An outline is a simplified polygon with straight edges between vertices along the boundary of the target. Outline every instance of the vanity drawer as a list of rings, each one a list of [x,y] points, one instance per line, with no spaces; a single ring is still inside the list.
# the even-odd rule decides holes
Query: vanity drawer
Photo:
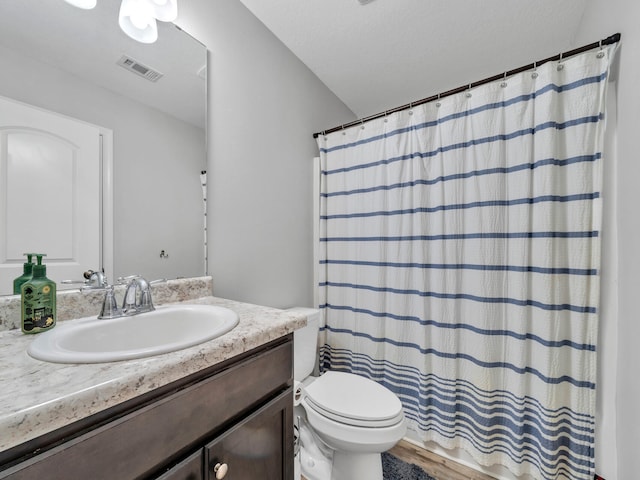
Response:
[[[235,422],[243,415],[253,410],[290,387],[292,374],[292,344],[290,336],[288,341],[249,357],[211,376],[81,435],[0,473],[0,479],[23,480],[41,478],[66,480],[75,478],[108,479],[122,480],[144,478],[166,465],[174,462]]]

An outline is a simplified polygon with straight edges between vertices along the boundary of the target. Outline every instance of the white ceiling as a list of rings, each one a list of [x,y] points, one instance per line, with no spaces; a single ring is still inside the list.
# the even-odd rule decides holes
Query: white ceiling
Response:
[[[239,0],[255,15],[340,98],[360,118],[389,109],[516,68],[579,46],[572,43],[589,0],[376,0],[363,6],[356,0]]]

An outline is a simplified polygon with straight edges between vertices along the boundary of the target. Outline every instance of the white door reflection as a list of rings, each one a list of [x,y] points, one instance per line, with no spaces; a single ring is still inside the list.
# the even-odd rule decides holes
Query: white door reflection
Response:
[[[75,167],[75,154],[73,145],[61,139],[49,135],[45,132],[22,133],[18,132],[7,132],[7,180],[7,259],[23,259],[23,252],[45,252],[52,258],[69,260],[73,258],[74,175]]]
[[[99,127],[11,100],[0,97],[0,193],[0,294],[12,294],[12,280],[22,273],[25,252],[46,253],[47,276],[58,283],[65,279],[82,279],[83,271],[101,268],[101,131]]]

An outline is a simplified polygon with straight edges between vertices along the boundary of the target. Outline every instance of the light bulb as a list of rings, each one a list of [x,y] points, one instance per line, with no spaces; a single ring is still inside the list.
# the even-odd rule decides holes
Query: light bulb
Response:
[[[146,29],[153,20],[153,17],[145,14],[144,12],[136,11],[131,14],[129,18],[131,22],[137,29],[142,30]]]
[[[158,20],[166,22],[170,22],[174,21],[177,17],[177,0],[150,0],[154,7],[154,15]]]
[[[154,9],[152,4],[147,0],[123,0],[120,8],[119,19],[119,24],[122,30],[130,37],[142,43],[152,43],[156,41],[158,36],[156,20],[154,16]]]
[[[97,0],[64,0],[68,3],[76,7],[87,10],[95,8],[97,4]]]

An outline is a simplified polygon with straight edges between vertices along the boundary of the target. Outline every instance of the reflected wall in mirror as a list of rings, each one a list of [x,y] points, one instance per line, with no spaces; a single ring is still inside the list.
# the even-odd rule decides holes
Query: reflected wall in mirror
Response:
[[[206,169],[206,48],[175,25],[158,22],[159,36],[157,43],[147,45],[136,42],[125,35],[118,26],[118,1],[100,1],[94,10],[80,10],[61,0],[3,0],[0,6],[0,96],[11,99],[93,125],[112,134],[112,141],[104,146],[102,208],[94,214],[102,219],[100,254],[105,269],[110,281],[119,276],[140,274],[149,279],[199,276],[206,273],[204,237],[204,204],[200,173]],[[141,66],[130,70],[118,65],[125,56]],[[15,263],[17,275],[21,273],[23,259],[6,260]],[[159,74],[142,76],[134,72],[147,68]],[[82,271],[77,271],[72,280],[81,280]],[[80,205],[83,198],[75,198],[76,205]],[[0,257],[7,258],[7,252],[0,252]],[[76,225],[81,233],[84,225]]]

